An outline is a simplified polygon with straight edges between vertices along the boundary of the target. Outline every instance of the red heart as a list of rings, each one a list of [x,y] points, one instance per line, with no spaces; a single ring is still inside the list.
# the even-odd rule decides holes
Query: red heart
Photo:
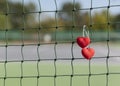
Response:
[[[89,43],[90,45],[90,38],[86,37],[77,37],[77,44],[82,48],[86,47]]]
[[[82,54],[85,58],[89,60],[93,57],[95,52],[93,48],[83,48],[81,52],[82,52]]]

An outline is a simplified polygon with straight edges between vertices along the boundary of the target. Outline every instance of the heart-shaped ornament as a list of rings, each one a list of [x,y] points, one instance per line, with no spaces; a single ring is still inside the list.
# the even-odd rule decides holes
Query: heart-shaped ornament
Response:
[[[86,46],[90,44],[90,38],[88,37],[77,37],[77,43],[81,48],[85,48]]]
[[[89,60],[93,57],[95,52],[93,48],[83,48],[81,52],[82,52],[82,54],[85,58]]]

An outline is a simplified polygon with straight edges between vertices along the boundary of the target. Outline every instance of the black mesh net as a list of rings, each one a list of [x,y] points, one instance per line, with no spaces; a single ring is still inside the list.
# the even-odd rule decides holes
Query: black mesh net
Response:
[[[60,1],[58,0],[34,0],[37,4],[37,10],[34,10],[34,6],[32,1],[29,5],[25,4],[29,1],[25,0],[20,0],[19,4],[17,1],[9,0],[1,0],[0,3],[0,43],[0,85],[3,86],[111,86],[120,85],[119,78],[120,74],[119,63],[119,56],[120,58],[119,50],[119,32],[112,31],[112,26],[117,25],[119,26],[119,20],[116,22],[112,22],[111,9],[115,9],[120,7],[120,3],[116,4],[112,4],[118,0],[105,0],[105,4],[99,1],[93,0],[83,0],[86,4],[83,8],[76,5],[79,1],[73,0],[69,1],[73,4],[71,9],[69,6],[70,4],[66,5],[68,9],[59,9]],[[82,28],[84,24],[88,26],[90,34],[91,42],[90,46],[95,49],[95,53],[94,57],[90,60],[84,59],[80,52],[81,48],[76,44],[76,39],[78,36],[82,36]],[[51,10],[45,10],[41,9],[48,5],[53,9]],[[97,27],[103,28],[105,31],[99,31]],[[104,9],[103,15],[99,15],[102,9]],[[47,17],[47,14],[51,14],[52,18]],[[101,23],[98,18],[104,18]],[[44,2],[49,4],[44,5]],[[96,12],[96,17],[93,16]],[[49,19],[45,22],[44,19]],[[118,42],[113,42],[117,40]],[[117,46],[112,46],[115,44]],[[78,14],[81,12],[81,15]],[[98,17],[98,15],[102,17]],[[97,19],[99,20],[94,20]]]

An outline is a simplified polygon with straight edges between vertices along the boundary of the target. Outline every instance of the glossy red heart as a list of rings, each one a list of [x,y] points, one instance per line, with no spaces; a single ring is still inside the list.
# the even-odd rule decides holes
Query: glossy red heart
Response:
[[[81,52],[82,52],[82,54],[85,58],[89,60],[93,57],[95,52],[93,48],[83,48]]]
[[[86,37],[77,37],[77,44],[82,48],[83,48],[90,44],[90,38]]]

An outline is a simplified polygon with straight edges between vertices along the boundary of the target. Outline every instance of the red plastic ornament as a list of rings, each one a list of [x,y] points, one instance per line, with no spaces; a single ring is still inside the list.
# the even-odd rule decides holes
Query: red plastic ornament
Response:
[[[77,37],[77,44],[82,48],[84,48],[90,44],[90,38],[88,37]]]
[[[95,52],[93,48],[83,48],[81,52],[84,57],[85,58],[89,60],[93,57]]]

